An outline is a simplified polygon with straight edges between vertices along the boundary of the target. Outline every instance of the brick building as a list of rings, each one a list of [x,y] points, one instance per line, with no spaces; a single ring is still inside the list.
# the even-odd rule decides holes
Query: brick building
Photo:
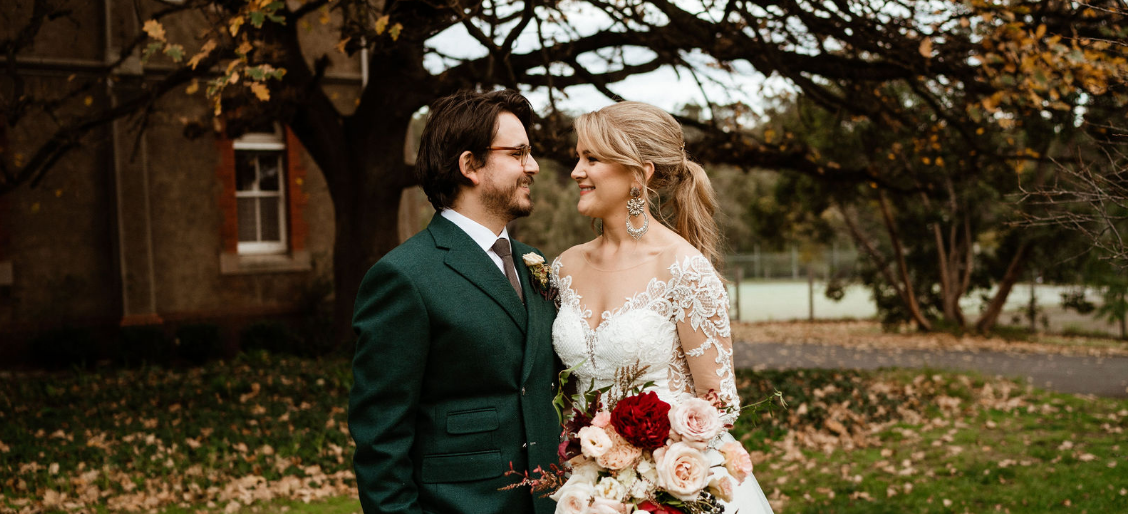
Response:
[[[21,361],[27,352],[24,343],[43,331],[65,326],[112,328],[140,324],[167,326],[205,321],[236,328],[251,319],[299,315],[310,290],[332,278],[333,212],[328,190],[319,169],[286,126],[270,122],[234,140],[212,130],[210,108],[200,91],[192,95],[181,89],[165,95],[144,127],[123,119],[103,128],[57,163],[36,188],[25,186],[0,197],[0,363]],[[49,22],[29,50],[17,55],[16,65],[35,94],[63,93],[76,81],[105,73],[123,43],[138,34],[143,21],[134,10],[134,2],[100,0],[71,3],[73,15]],[[359,61],[334,51],[333,24],[314,25],[304,34],[311,59],[326,54],[333,60],[323,85],[341,112],[354,108],[365,78]],[[90,91],[85,105],[96,108],[126,97],[172,65],[155,60],[144,66],[132,59],[113,71],[113,79]],[[33,118],[8,129],[0,145],[13,152],[32,147],[50,131],[50,120]],[[416,198],[405,204],[401,235],[407,235],[419,224]],[[191,40],[198,26],[165,24],[170,37]],[[8,20],[23,20],[29,7],[5,3],[0,8]],[[9,37],[19,26],[0,27],[0,38]],[[186,138],[191,123],[208,128]],[[0,88],[10,89],[12,77],[0,75]]]

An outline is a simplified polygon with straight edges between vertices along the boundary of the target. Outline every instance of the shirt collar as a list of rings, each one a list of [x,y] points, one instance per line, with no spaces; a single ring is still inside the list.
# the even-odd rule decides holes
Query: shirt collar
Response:
[[[488,228],[481,224],[450,208],[446,208],[441,211],[441,215],[453,223],[461,229],[468,235],[486,252],[492,251],[492,248],[498,238],[505,238],[509,240],[507,228],[503,228],[500,235],[495,234]],[[509,244],[513,245],[511,239]]]

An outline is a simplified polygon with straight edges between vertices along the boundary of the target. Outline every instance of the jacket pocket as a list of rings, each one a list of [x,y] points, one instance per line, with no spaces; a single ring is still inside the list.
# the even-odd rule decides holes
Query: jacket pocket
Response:
[[[449,483],[475,481],[498,477],[504,474],[504,470],[501,460],[501,451],[488,451],[424,456],[422,460],[421,473],[421,482],[426,483]]]
[[[496,409],[492,408],[483,408],[466,411],[459,411],[453,412],[447,415],[447,424],[446,429],[447,433],[454,435],[475,433],[493,431],[500,427]]]

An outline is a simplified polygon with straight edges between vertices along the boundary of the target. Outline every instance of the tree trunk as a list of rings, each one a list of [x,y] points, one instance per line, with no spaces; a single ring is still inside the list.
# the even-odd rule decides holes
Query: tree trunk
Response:
[[[384,255],[399,244],[398,218],[400,197],[398,188],[393,194],[369,195],[362,196],[378,196],[371,198],[362,198],[360,194],[351,201],[335,200],[336,226],[334,246],[334,278],[335,290],[333,327],[335,344],[346,345],[354,339],[351,325],[354,305],[360,283],[370,267]]]
[[[884,192],[879,191],[879,203],[884,221],[891,241],[903,284],[909,310],[919,329],[923,331],[928,331],[932,329],[930,322],[923,316],[916,298],[908,271],[901,242],[893,221]]]
[[[1021,274],[1026,261],[1029,246],[1029,242],[1023,241],[1015,253],[1003,278],[999,283],[998,290],[985,311],[976,324],[976,330],[982,333],[990,331],[996,323],[1008,296]]]
[[[345,124],[348,139],[345,169],[335,170],[330,186],[335,216],[334,267],[335,298],[333,328],[334,342],[344,346],[353,340],[352,317],[355,300],[361,282],[370,267],[400,243],[398,218],[403,189],[415,184],[411,169],[404,161],[404,142],[409,128],[410,112],[403,116],[381,120],[380,126],[365,126],[358,119],[350,119]]]

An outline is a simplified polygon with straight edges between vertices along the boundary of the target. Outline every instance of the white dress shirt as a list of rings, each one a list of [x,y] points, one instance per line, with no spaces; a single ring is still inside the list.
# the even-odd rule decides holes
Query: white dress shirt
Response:
[[[499,234],[495,234],[488,228],[481,224],[450,208],[446,208],[441,211],[441,215],[453,223],[461,229],[475,241],[486,253],[495,264],[500,272],[505,275],[503,259],[492,249],[497,239],[502,238],[509,240],[512,247],[512,242],[509,238],[506,227]],[[520,281],[520,276],[514,267],[514,272]],[[513,254],[514,260],[520,256]]]

